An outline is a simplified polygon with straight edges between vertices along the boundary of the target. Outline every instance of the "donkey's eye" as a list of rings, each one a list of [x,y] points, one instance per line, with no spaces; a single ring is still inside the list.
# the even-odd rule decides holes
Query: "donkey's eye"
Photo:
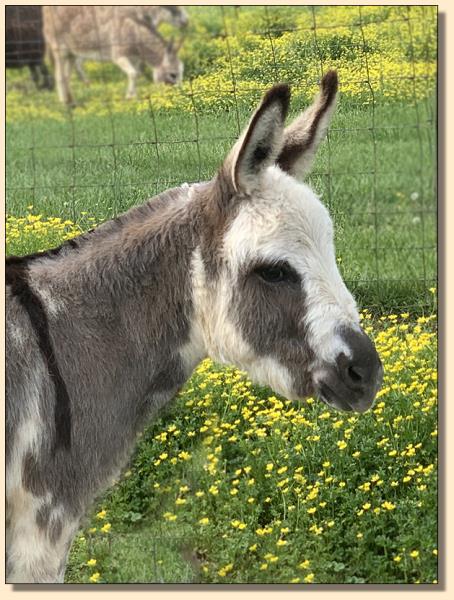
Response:
[[[263,265],[256,268],[255,272],[260,278],[268,283],[276,283],[287,282],[296,283],[298,280],[298,276],[294,270],[290,266],[286,264],[270,265]]]

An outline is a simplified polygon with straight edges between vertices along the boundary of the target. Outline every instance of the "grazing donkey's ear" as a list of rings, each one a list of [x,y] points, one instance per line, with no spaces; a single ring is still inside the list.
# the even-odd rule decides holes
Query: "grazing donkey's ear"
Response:
[[[281,169],[300,180],[306,176],[312,166],[318,146],[326,133],[335,106],[338,87],[338,80],[336,71],[330,70],[324,76],[321,82],[321,89],[313,104],[285,129],[282,149],[278,157],[277,162]]]
[[[257,178],[264,168],[276,162],[277,158],[282,147],[282,137],[285,119],[287,114],[290,98],[290,90],[288,85],[280,84],[272,87],[265,95],[259,107],[253,116],[248,126],[233,148],[224,165],[231,178],[235,190],[239,192],[250,193],[257,184]]]

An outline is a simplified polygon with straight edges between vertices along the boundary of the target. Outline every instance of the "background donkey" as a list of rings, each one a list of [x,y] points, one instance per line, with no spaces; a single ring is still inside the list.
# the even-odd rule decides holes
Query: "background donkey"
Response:
[[[78,58],[112,62],[125,72],[128,78],[127,98],[133,98],[137,95],[136,82],[140,63],[149,63],[153,68],[153,81],[174,84],[181,82],[184,66],[178,58],[179,46],[167,41],[150,25],[151,17],[144,12],[137,12],[135,7],[95,6],[44,6],[43,10],[44,32],[47,47],[55,67],[55,77],[59,99],[68,105],[73,103],[70,87],[70,76],[73,65]]]
[[[169,23],[175,27],[183,29],[187,27],[189,20],[187,13],[183,7],[170,5],[154,6],[126,6],[117,6],[117,13],[123,18],[129,18],[144,26],[149,29],[152,33],[156,32],[158,26],[163,22]],[[74,65],[79,78],[86,84],[90,83],[84,71],[83,66],[84,59],[80,56],[75,59]],[[140,71],[144,64],[140,64]],[[181,45],[183,37],[178,44]]]
[[[96,495],[108,485],[123,466],[138,434],[156,410],[169,401],[204,356],[247,370],[255,381],[269,385],[289,398],[302,398],[314,393],[333,408],[363,412],[371,406],[381,382],[382,367],[373,344],[361,329],[355,302],[342,281],[335,260],[332,223],[325,207],[307,185],[297,182],[306,175],[329,122],[336,98],[337,76],[331,70],[323,79],[321,93],[311,107],[284,130],[290,94],[287,85],[276,85],[266,95],[247,127],[212,181],[172,189],[56,249],[26,257],[10,257],[7,262],[7,581],[12,582],[63,582],[67,554],[81,518]]]

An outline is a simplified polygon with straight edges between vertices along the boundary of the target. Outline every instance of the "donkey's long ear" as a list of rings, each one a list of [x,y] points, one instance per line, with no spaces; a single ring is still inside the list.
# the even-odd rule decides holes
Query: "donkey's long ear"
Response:
[[[231,151],[224,164],[224,173],[230,177],[236,191],[248,193],[256,186],[259,175],[266,167],[276,162],[277,158],[282,147],[282,136],[290,99],[290,87],[282,83],[271,88],[265,95],[259,107],[254,114],[248,126]]]
[[[285,129],[282,149],[278,157],[277,162],[281,169],[298,179],[302,180],[311,169],[318,147],[326,133],[335,106],[338,86],[338,80],[336,71],[330,70],[324,76],[321,82],[321,89],[313,104]]]

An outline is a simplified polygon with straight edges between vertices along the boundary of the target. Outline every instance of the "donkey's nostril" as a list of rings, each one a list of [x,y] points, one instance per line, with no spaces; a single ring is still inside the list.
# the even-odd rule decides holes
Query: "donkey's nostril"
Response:
[[[350,380],[355,383],[360,383],[363,379],[360,368],[354,366],[350,366],[347,370],[347,374]]]

